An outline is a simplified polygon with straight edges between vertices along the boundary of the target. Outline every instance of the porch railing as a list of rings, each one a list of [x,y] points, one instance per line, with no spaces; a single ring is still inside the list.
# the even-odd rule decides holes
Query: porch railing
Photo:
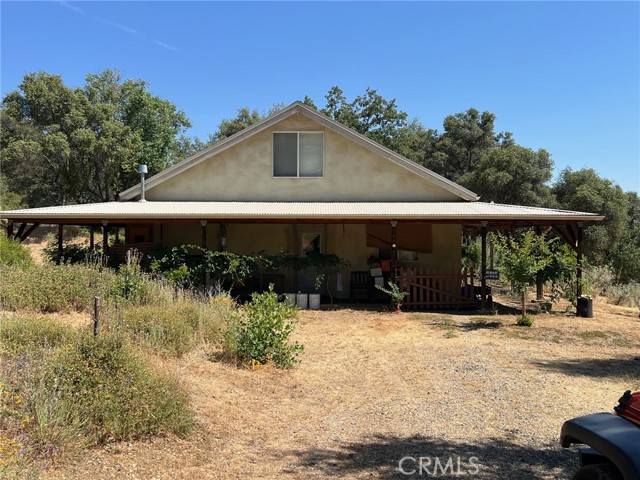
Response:
[[[474,272],[462,272],[458,269],[436,268],[413,268],[401,267],[396,272],[396,280],[401,290],[409,293],[403,302],[403,306],[411,308],[449,308],[477,304],[477,299],[474,289]]]

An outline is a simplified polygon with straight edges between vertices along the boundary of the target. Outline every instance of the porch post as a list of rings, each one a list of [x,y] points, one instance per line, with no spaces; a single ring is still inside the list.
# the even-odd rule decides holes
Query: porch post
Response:
[[[577,288],[576,292],[578,299],[582,294],[582,280],[583,248],[582,244],[583,242],[583,225],[581,222],[577,224],[576,248],[577,258],[576,274]]]
[[[395,271],[397,259],[397,242],[396,244],[397,236],[397,221],[393,220],[391,223],[391,245],[392,249],[391,254],[391,264],[390,281],[395,283]]]
[[[7,238],[12,238],[13,236],[13,222],[12,220],[8,220],[7,229]]]
[[[481,223],[481,309],[485,310],[487,306],[487,295],[486,274],[487,252],[487,221]]]
[[[103,231],[103,256],[105,257],[105,261],[109,253],[108,240],[108,223],[107,219],[102,221]]]
[[[90,248],[92,252],[95,248],[94,230],[94,226],[92,224],[90,227]]]
[[[58,227],[57,246],[57,264],[60,264],[62,259],[63,249],[63,225],[59,223]]]
[[[206,250],[207,248],[207,220],[202,220],[200,221],[201,227],[201,236],[202,236],[201,240],[201,244],[202,248]]]

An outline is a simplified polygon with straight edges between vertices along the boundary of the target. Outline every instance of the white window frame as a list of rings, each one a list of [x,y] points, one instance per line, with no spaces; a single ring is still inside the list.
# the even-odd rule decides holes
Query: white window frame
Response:
[[[324,178],[325,162],[324,151],[325,153],[324,142],[325,138],[324,135],[324,131],[274,131],[272,135],[272,177],[277,179],[282,178],[290,178],[313,179],[320,179]],[[300,176],[300,143],[299,139],[301,133],[311,133],[322,134],[322,176]],[[275,151],[274,144],[275,134],[285,134],[287,133],[291,134],[295,132],[297,140],[297,146],[296,151],[297,155],[296,162],[297,176],[279,176],[275,175]]]

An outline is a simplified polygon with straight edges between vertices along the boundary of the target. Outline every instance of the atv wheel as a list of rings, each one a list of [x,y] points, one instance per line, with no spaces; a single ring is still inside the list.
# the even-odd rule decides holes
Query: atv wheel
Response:
[[[572,478],[572,480],[624,480],[618,469],[614,466],[610,464],[592,464],[580,468]]]

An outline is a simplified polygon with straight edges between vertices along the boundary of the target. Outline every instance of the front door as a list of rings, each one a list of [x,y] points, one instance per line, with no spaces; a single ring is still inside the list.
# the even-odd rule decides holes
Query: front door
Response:
[[[317,253],[322,253],[324,248],[324,243],[323,232],[318,230],[304,230],[299,232],[299,253],[300,257],[305,257]],[[315,288],[314,286],[317,273],[311,269],[306,269],[298,272],[298,290],[307,293],[314,292]]]

